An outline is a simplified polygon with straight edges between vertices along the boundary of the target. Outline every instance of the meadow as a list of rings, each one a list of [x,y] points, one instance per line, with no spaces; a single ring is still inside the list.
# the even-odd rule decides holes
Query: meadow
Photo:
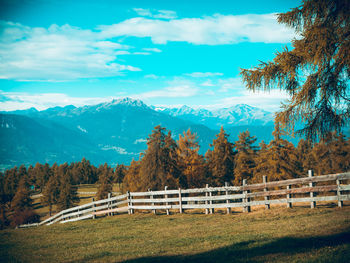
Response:
[[[187,211],[183,214],[163,215],[154,215],[150,213],[137,213],[133,215],[124,214],[90,220],[26,229],[11,229],[0,231],[0,258],[2,262],[350,262],[350,207],[347,203],[342,209],[331,203],[310,209],[308,204],[296,206],[291,209],[287,209],[283,206],[272,206],[271,210],[266,210],[262,207],[255,208],[251,213],[243,213],[237,210],[226,216],[225,211],[217,211],[211,215],[206,215],[201,211]]]

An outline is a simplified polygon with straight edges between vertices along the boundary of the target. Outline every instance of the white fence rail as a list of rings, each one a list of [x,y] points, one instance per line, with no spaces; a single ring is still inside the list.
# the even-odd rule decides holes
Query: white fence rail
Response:
[[[27,227],[45,225],[50,225],[57,222],[63,223],[76,221],[90,218],[94,218],[98,215],[119,213],[128,211],[129,214],[133,214],[135,210],[150,210],[155,213],[159,210],[165,210],[169,216],[170,210],[181,213],[185,210],[194,209],[204,209],[206,214],[210,213],[214,213],[214,209],[226,209],[227,213],[231,213],[231,208],[243,207],[243,212],[249,212],[252,206],[264,205],[267,210],[273,204],[281,204],[285,203],[289,209],[296,203],[302,203],[309,202],[311,208],[316,208],[316,202],[331,201],[336,201],[341,208],[344,201],[350,201],[350,172],[318,176],[313,176],[312,171],[309,171],[309,176],[304,178],[299,178],[280,181],[267,182],[267,178],[263,176],[263,183],[254,184],[248,185],[244,179],[242,186],[230,186],[226,183],[224,187],[209,187],[207,184],[205,188],[168,190],[166,186],[164,190],[158,191],[136,192],[127,192],[126,194],[112,197],[110,193],[108,198],[64,210],[43,221],[38,224],[20,225],[19,227]]]

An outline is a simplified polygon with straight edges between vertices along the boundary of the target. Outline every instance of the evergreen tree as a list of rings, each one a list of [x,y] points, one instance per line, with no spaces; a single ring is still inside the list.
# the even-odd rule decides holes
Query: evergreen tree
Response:
[[[127,170],[126,166],[122,164],[118,164],[115,169],[114,172],[114,178],[113,182],[118,183],[119,187],[120,188],[127,171]]]
[[[170,187],[174,187],[178,186],[179,182],[178,183],[179,170],[176,165],[177,165],[176,158],[176,145],[175,141],[171,137],[171,133],[165,134],[166,129],[160,126],[156,126],[147,140],[147,148],[145,152],[141,161],[140,172],[141,179],[143,183],[143,190],[152,189],[162,189],[166,185]]]
[[[312,169],[312,171],[315,167],[315,161],[311,153],[313,148],[311,142],[307,140],[301,139],[298,144],[296,151],[297,151],[298,167],[298,171],[300,175],[306,175],[308,172],[308,170]]]
[[[76,187],[72,185],[71,177],[68,171],[67,173],[63,174],[59,174],[60,185],[59,188],[59,197],[57,203],[59,209],[62,210],[67,209],[74,206],[79,200],[79,199],[77,195],[77,189]]]
[[[108,197],[108,193],[110,193],[112,192],[113,184],[112,180],[113,178],[113,169],[106,164],[108,163],[105,163],[99,170],[99,182],[98,180],[99,185],[96,197],[97,197],[98,200],[105,199]]]
[[[12,210],[17,211],[22,211],[27,208],[31,208],[32,206],[32,200],[30,196],[30,191],[26,182],[25,178],[22,178],[20,182],[16,193],[12,200],[11,205]]]
[[[340,132],[342,128],[349,123],[350,111],[349,77],[350,71],[349,33],[350,29],[350,0],[304,0],[302,5],[287,12],[278,15],[278,22],[294,28],[301,38],[292,40],[293,50],[285,48],[283,52],[277,53],[273,61],[267,63],[263,62],[257,67],[250,70],[242,68],[241,73],[248,88],[253,91],[260,90],[270,90],[274,88],[278,88],[289,93],[291,97],[288,104],[284,105],[283,111],[278,114],[277,120],[293,129],[296,120],[306,123],[305,128],[300,131],[310,139],[314,140],[319,136],[324,138],[328,132],[335,131]]]
[[[199,149],[199,145],[196,134],[191,133],[189,128],[186,133],[185,131],[182,136],[179,136],[177,152],[178,158],[178,166],[181,170],[183,181],[182,179],[181,187],[186,188],[203,187],[206,182],[206,169],[204,157],[198,153]]]
[[[255,183],[261,183],[262,179],[262,176],[266,176],[268,173],[269,167],[268,162],[269,156],[268,145],[263,141],[261,141],[259,145],[259,149],[260,148],[255,157],[255,165],[253,173],[254,174],[253,179],[252,181]]]
[[[57,176],[51,176],[45,186],[42,192],[42,197],[41,202],[45,205],[49,206],[49,214],[51,217],[52,210],[52,206],[55,204],[57,204],[59,197],[60,194],[59,189],[60,191],[59,182]]]
[[[235,146],[237,153],[235,159],[234,178],[235,176],[234,183],[236,185],[241,185],[243,180],[246,179],[250,181],[253,176],[253,172],[255,167],[256,152],[258,148],[254,144],[257,140],[255,136],[251,136],[248,130],[239,134],[239,140],[235,142]]]
[[[266,163],[265,170],[266,174],[271,181],[279,180],[283,180],[293,178],[298,176],[297,169],[297,160],[296,151],[294,145],[287,141],[282,138],[284,131],[280,127],[279,123],[275,120],[275,129],[273,133],[274,139],[270,143],[267,150],[266,155]]]
[[[234,159],[235,153],[233,148],[233,144],[228,141],[228,136],[225,132],[222,126],[220,132],[213,141],[213,143],[209,146],[213,147],[213,150],[208,150],[206,154],[207,164],[208,162],[208,167],[211,177],[211,183],[217,186],[222,186],[226,182],[232,182],[234,178],[233,172],[234,168]]]
[[[136,161],[133,159],[128,169],[127,170],[125,177],[123,179],[123,190],[131,191],[132,192],[140,191],[145,188],[142,184],[143,184],[140,174],[140,165],[141,167],[140,161]]]

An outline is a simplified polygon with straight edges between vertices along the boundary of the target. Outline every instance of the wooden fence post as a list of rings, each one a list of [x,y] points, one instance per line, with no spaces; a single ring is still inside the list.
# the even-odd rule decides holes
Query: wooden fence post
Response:
[[[96,205],[95,204],[94,202],[95,200],[94,196],[92,199],[92,204],[93,202],[92,206],[93,210],[92,211],[93,215],[93,219],[97,218],[96,217],[95,213],[95,209],[94,209]]]
[[[289,199],[291,198],[291,194],[289,192],[287,195],[287,208],[292,208],[292,204]],[[287,190],[290,190],[291,189],[291,185],[287,185]]]
[[[150,192],[150,199],[153,199],[154,198],[153,195],[152,191],[149,189],[148,188],[148,192]],[[153,214],[156,214],[156,210],[154,209],[152,209]],[[154,206],[154,202],[151,203],[152,207]]]
[[[343,206],[343,201],[341,199],[340,183],[340,181],[338,178],[336,181],[337,187],[337,191],[338,203],[338,207],[342,208]]]
[[[231,212],[231,208],[229,207],[227,207],[227,214],[230,214]],[[225,182],[225,187],[228,187],[229,186],[228,182]],[[228,196],[228,192],[229,193],[227,189],[226,188],[225,194],[226,192],[226,196]],[[228,204],[231,202],[229,201],[231,200],[227,199],[226,202]]]
[[[244,207],[243,212],[249,212],[251,211],[251,207],[246,203],[250,202],[250,198],[245,197],[244,200]],[[247,180],[245,179],[243,179],[243,186],[247,186]],[[243,192],[244,195],[247,195],[249,191],[245,190]]]
[[[266,196],[264,197],[265,201],[265,209],[270,209],[270,204],[268,203],[269,199],[269,196]],[[268,190],[266,186],[267,181],[267,177],[265,176],[263,176],[263,183],[265,184],[264,191],[264,192],[268,192]]]
[[[128,190],[127,192],[128,206],[128,214],[133,214],[133,209],[131,208],[132,206],[132,197],[130,192]]]
[[[206,190],[205,194],[206,198],[208,198],[209,193],[208,192],[209,185],[207,183],[206,186]],[[205,214],[209,214],[209,209],[207,208],[205,210]],[[208,206],[208,199],[206,199],[205,203],[206,205],[207,206]]]
[[[311,179],[312,178],[314,174],[313,171],[314,170],[308,170],[308,175]],[[315,201],[311,201],[310,203],[310,207],[313,208],[317,207],[316,206],[316,202]],[[311,190],[310,192],[310,198],[313,198],[314,196],[314,194]],[[312,182],[310,182],[309,185],[309,187],[314,187],[314,183]]]
[[[111,193],[108,193],[108,197],[107,210],[110,210],[111,208],[111,203],[110,199],[111,197]],[[110,216],[111,214],[109,211],[107,215]]]
[[[209,210],[211,215],[212,214],[214,213],[214,209],[211,207]],[[209,192],[209,196],[211,199],[212,195],[212,191]],[[213,203],[213,202],[210,198],[209,204],[212,205]]]
[[[171,214],[169,213],[169,209],[166,209],[166,210],[167,215]],[[165,199],[168,199],[168,195],[166,193],[165,195]],[[166,192],[168,187],[166,185],[165,188],[165,192]],[[168,206],[168,204],[170,203],[166,202],[166,206]]]
[[[183,211],[182,208],[182,199],[181,192],[181,188],[179,188],[179,211],[181,215]]]

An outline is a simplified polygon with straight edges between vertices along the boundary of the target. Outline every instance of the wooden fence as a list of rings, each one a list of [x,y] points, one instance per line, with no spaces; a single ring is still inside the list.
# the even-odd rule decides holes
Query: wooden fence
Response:
[[[252,206],[265,206],[266,209],[270,209],[270,205],[275,204],[285,204],[289,209],[296,203],[309,203],[311,208],[315,208],[317,202],[329,201],[333,201],[337,202],[339,207],[343,207],[343,201],[350,201],[350,172],[318,176],[313,176],[313,172],[310,169],[308,177],[277,181],[267,182],[267,177],[263,177],[262,183],[248,185],[244,179],[242,186],[230,186],[226,183],[224,187],[209,187],[207,184],[205,188],[168,190],[166,186],[163,191],[131,192],[127,192],[126,194],[112,197],[110,193],[107,199],[96,201],[83,205],[64,210],[53,216],[38,224],[26,225],[22,225],[19,227],[26,227],[44,225],[49,225],[58,222],[63,223],[81,220],[90,218],[94,218],[98,215],[126,212],[133,214],[135,210],[149,210],[156,214],[159,209],[169,214],[177,211],[181,214],[184,210],[195,209],[204,209],[205,214],[214,213],[214,209],[225,209],[227,213],[231,213],[231,208],[242,208],[244,212],[250,212]]]

